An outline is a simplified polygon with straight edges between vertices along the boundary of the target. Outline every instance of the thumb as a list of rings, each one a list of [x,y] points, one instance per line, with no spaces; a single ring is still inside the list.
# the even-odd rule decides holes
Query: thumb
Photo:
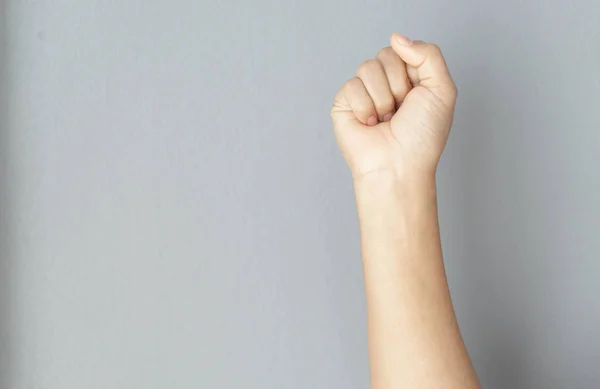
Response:
[[[449,72],[447,65],[440,49],[437,45],[431,44],[421,41],[412,41],[400,34],[394,33],[391,38],[391,45],[393,49],[398,55],[407,65],[407,70],[408,76],[413,86],[422,86],[430,90],[445,103],[451,106],[455,103],[457,91],[456,87]]]

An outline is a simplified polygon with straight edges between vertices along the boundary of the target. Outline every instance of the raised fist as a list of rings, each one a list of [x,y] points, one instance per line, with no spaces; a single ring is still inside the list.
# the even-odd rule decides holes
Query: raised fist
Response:
[[[452,124],[457,91],[439,47],[420,41],[412,41],[399,34],[392,34],[390,47],[383,48],[375,58],[360,65],[356,74],[341,87],[335,98],[331,113],[335,133],[338,143],[355,179],[376,172],[391,172],[401,177],[417,174],[429,174],[434,175]]]

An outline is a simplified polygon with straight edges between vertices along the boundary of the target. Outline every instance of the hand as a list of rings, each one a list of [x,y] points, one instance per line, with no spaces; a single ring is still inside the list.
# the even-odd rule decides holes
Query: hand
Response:
[[[355,179],[374,172],[391,172],[402,177],[412,173],[434,175],[452,124],[457,91],[441,52],[437,46],[419,41],[411,41],[398,33],[391,36],[391,46],[381,50],[375,60],[368,60],[360,66],[355,76],[346,82],[337,93],[331,113],[334,130],[338,143]]]

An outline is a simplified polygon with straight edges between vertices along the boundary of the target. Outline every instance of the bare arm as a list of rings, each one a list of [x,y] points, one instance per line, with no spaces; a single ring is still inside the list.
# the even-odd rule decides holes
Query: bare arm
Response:
[[[480,387],[459,331],[448,288],[443,261],[439,233],[435,179],[435,172],[451,126],[456,95],[456,89],[438,47],[421,42],[412,42],[401,36],[393,35],[391,48],[382,49],[375,61],[365,62],[359,69],[356,77],[348,81],[336,96],[332,116],[337,139],[353,174],[360,225],[368,316],[369,356],[373,389],[411,388],[475,389]]]

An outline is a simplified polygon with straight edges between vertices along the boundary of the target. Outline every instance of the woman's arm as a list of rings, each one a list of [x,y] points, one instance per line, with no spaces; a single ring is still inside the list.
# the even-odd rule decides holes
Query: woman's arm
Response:
[[[442,257],[438,228],[435,181],[433,177],[400,178],[383,173],[358,180],[355,184],[361,231],[361,238],[366,288],[372,385],[373,389],[402,388],[477,388],[478,384],[457,325],[447,285]]]
[[[448,288],[443,261],[439,234],[435,177],[436,167],[446,142],[452,121],[456,94],[456,89],[439,48],[422,42],[412,42],[396,33],[392,38],[392,47],[383,49],[374,60],[363,63],[355,76],[345,84],[337,95],[331,112],[337,139],[353,174],[359,218],[367,300],[369,351],[372,388],[377,389],[418,388],[476,389],[480,387],[459,331]]]

